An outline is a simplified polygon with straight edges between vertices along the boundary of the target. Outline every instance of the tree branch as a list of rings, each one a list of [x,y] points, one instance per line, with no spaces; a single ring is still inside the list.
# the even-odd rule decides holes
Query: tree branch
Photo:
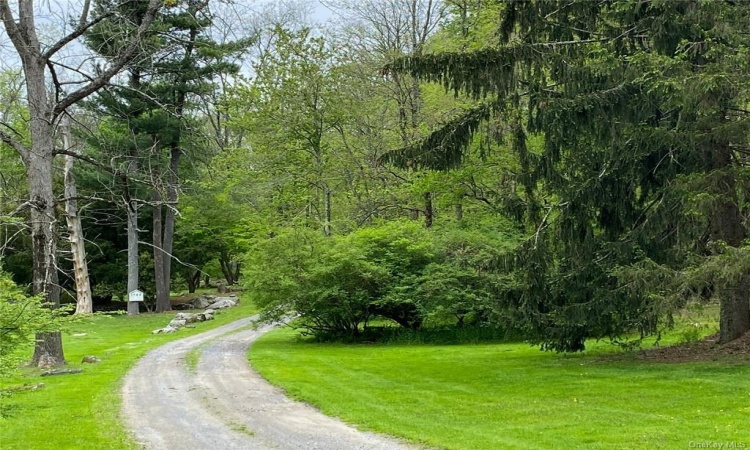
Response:
[[[51,77],[55,88],[55,101],[58,102],[62,91],[62,87],[60,82],[53,64],[47,59],[46,64],[50,72]]]
[[[84,34],[88,30],[95,25],[114,14],[114,10],[106,13],[90,22],[85,23],[85,16],[88,12],[88,7],[89,1],[87,1],[82,14],[83,23],[79,23],[79,26],[71,33],[61,39],[51,46],[47,51],[43,53],[42,57],[44,60],[48,60],[66,45]]]
[[[23,134],[22,134],[14,128],[14,127],[3,121],[0,121],[0,125],[8,129],[12,132],[17,136],[21,138],[23,138]]]
[[[56,149],[52,154],[59,155],[64,155],[71,156],[80,160],[88,163],[117,177],[123,181],[127,181],[127,175],[124,171],[108,166],[93,158],[80,154],[76,152],[65,149]]]
[[[164,0],[150,0],[148,7],[141,23],[135,35],[130,42],[109,68],[101,73],[88,84],[71,93],[67,96],[54,107],[53,113],[53,117],[57,117],[69,107],[101,88],[132,59],[142,39],[148,30]]]
[[[79,19],[79,23],[78,28],[82,28],[85,24],[88,19],[88,15],[91,1],[89,0],[85,0],[82,10],[81,15]]]
[[[0,16],[5,26],[7,34],[17,49],[25,47],[26,41],[20,31],[18,25],[14,20],[12,13],[7,0],[0,0]]]
[[[0,140],[8,145],[18,152],[22,159],[26,161],[28,154],[29,150],[22,144],[18,141],[12,138],[13,137],[0,129]]]
[[[74,72],[85,78],[91,83],[96,80],[90,75],[79,69],[63,63],[56,61],[51,60],[47,62],[48,66],[58,66],[69,71]],[[81,84],[86,81],[69,81],[63,84]],[[61,87],[63,83],[60,83]]]
[[[22,34],[24,44],[24,48],[17,48],[20,56],[33,56],[35,59],[39,57],[39,51],[40,47],[38,37],[36,30],[35,19],[33,7],[33,1],[18,1],[18,7],[19,17],[18,24],[19,30]]]

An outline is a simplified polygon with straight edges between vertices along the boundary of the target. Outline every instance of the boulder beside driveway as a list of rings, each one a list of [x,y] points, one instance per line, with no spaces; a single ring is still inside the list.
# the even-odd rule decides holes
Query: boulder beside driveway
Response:
[[[239,303],[239,299],[235,296],[223,297],[211,298],[207,308],[201,313],[194,313],[178,312],[166,327],[152,331],[153,334],[172,333],[185,326],[190,323],[212,320],[216,310],[229,308],[235,306]],[[202,296],[193,301],[196,301],[205,296]]]

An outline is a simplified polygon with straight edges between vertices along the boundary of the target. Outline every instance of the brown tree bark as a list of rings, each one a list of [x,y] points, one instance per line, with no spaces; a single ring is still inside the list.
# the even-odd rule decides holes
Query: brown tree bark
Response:
[[[200,283],[201,277],[201,272],[198,270],[194,270],[187,278],[188,289],[188,293],[195,293]]]
[[[222,251],[219,260],[220,267],[227,283],[227,285],[231,285],[235,284],[234,273],[231,266],[231,259],[228,253]]]
[[[719,142],[713,144],[711,155],[713,172],[711,176],[716,190],[717,198],[710,221],[710,233],[713,241],[722,241],[733,247],[740,247],[746,235],[739,208],[739,200],[737,194],[736,180],[732,172],[732,151],[727,143]],[[725,343],[736,339],[750,330],[750,274],[746,274],[735,284],[727,282],[717,285],[720,302],[720,343]]]
[[[241,272],[241,262],[238,261],[234,263],[234,273],[233,278],[234,284],[237,284],[239,280]]]
[[[433,209],[432,196],[431,192],[424,192],[425,210],[425,227],[428,228],[432,227],[433,223],[434,212]]]
[[[152,239],[154,263],[155,286],[156,292],[156,303],[155,308],[156,312],[163,312],[171,310],[171,304],[169,294],[169,285],[166,280],[165,267],[165,259],[169,259],[169,255],[166,254],[163,246],[163,239],[162,196],[158,189],[154,189],[152,199],[154,204],[153,209],[153,226]]]
[[[43,294],[50,307],[57,308],[60,304],[60,290],[56,263],[58,238],[55,211],[55,199],[53,191],[54,125],[53,106],[48,98],[45,83],[45,62],[32,52],[19,52],[24,67],[30,116],[30,133],[32,137],[31,149],[23,157],[29,184],[30,220],[33,268],[32,293],[36,295]],[[65,364],[60,333],[42,333],[37,335],[32,363],[36,365],[42,364],[48,366]],[[33,39],[32,45],[39,45],[35,33],[28,32],[27,38]]]
[[[29,185],[30,223],[32,243],[33,274],[32,287],[33,294],[43,294],[52,308],[59,306],[60,290],[56,265],[57,249],[57,236],[53,187],[54,127],[58,118],[65,110],[103,87],[111,77],[118,73],[130,60],[162,4],[163,0],[150,0],[142,21],[137,31],[113,62],[94,76],[86,77],[78,88],[66,94],[54,76],[50,76],[56,91],[55,96],[49,95],[47,73],[54,65],[51,59],[58,52],[80,37],[92,26],[101,21],[103,17],[88,20],[89,2],[85,2],[75,29],[58,41],[43,47],[36,32],[34,2],[30,0],[19,1],[15,17],[8,0],[0,0],[0,18],[22,64],[26,83],[31,144],[29,149],[3,131],[0,135],[0,139],[16,150],[24,161]],[[60,333],[44,333],[38,335],[32,362],[37,364],[56,365],[65,363]]]
[[[174,144],[171,149],[170,154],[170,159],[169,180],[167,184],[167,207],[164,216],[163,231],[164,269],[164,289],[168,298],[171,288],[171,278],[172,258],[174,238],[176,214],[176,209],[178,201],[178,189],[179,177],[178,173],[180,161],[182,154],[179,144]]]

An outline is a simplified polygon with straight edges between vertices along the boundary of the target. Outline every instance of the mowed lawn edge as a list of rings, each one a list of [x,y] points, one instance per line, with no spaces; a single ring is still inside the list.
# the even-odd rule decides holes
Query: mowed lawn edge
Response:
[[[82,373],[41,378],[39,370],[27,370],[20,376],[0,380],[0,386],[7,387],[45,383],[42,388],[35,390],[17,391],[9,398],[2,399],[4,411],[9,417],[0,418],[0,446],[3,450],[86,449],[139,449],[122,423],[120,416],[121,399],[120,393],[124,376],[137,361],[151,350],[171,341],[203,332],[254,314],[257,310],[252,303],[243,298],[237,307],[219,311],[213,321],[197,323],[172,334],[151,334],[152,330],[166,326],[176,312],[157,314],[142,314],[136,317],[122,316],[97,316],[75,325],[63,336],[68,368],[82,368]],[[82,364],[81,359],[88,355],[98,356],[102,361],[95,364]]]
[[[600,359],[615,350],[605,343],[595,344],[585,354],[565,355],[544,352],[525,344],[431,345],[354,345],[322,344],[299,341],[293,330],[279,329],[260,338],[250,349],[249,361],[262,376],[291,395],[360,428],[388,434],[436,448],[475,450],[505,448],[576,448],[601,449],[688,448],[696,443],[717,442],[750,446],[750,361],[744,359],[683,363],[656,363],[630,359]]]

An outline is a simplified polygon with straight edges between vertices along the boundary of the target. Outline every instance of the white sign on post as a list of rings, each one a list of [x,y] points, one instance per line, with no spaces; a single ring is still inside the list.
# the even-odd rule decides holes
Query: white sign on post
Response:
[[[136,289],[136,290],[131,291],[128,295],[128,301],[131,302],[143,302],[144,300],[144,293],[141,291]]]

